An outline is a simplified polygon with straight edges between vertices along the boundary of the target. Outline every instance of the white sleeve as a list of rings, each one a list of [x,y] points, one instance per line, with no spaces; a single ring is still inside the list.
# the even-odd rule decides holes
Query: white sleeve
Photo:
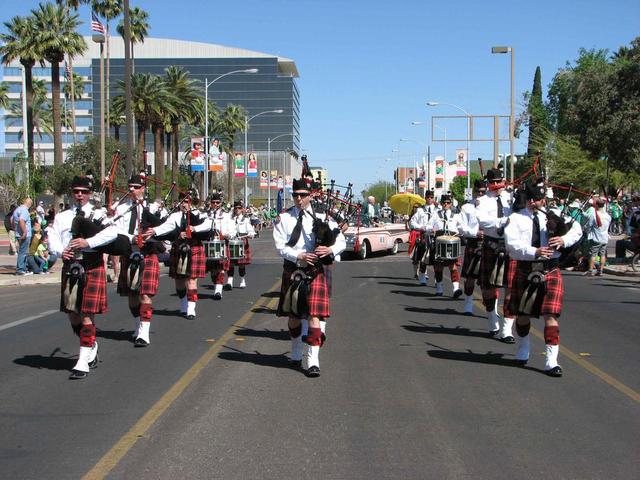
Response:
[[[342,232],[339,228],[338,224],[333,219],[329,219],[328,223],[330,228],[340,230],[336,237],[334,245],[330,246],[334,257],[340,255],[346,248],[346,240]]]
[[[193,227],[193,231],[196,232],[201,232],[208,231],[212,230],[212,224],[213,220],[209,218],[206,218],[202,223]]]
[[[578,221],[573,221],[571,228],[565,235],[561,237],[563,239],[565,247],[570,247],[580,241],[583,233],[580,225]]]
[[[92,237],[86,240],[90,248],[94,248],[102,246],[110,243],[114,241],[118,236],[119,230],[114,224],[105,228]]]
[[[54,219],[53,225],[49,232],[48,238],[49,240],[49,251],[56,254],[57,256],[61,255],[64,249],[61,230],[59,219],[59,214]]]
[[[533,247],[530,243],[530,239],[527,239],[526,232],[522,231],[520,226],[521,222],[517,217],[522,215],[518,214],[512,214],[510,222],[505,228],[504,234],[506,249],[508,253],[513,259],[518,260],[532,261],[536,259],[536,247]]]
[[[422,218],[424,215],[424,210],[420,209],[416,211],[416,212],[411,218],[410,222],[409,223],[410,228],[415,229],[420,229],[424,228],[423,224],[422,223]]]
[[[285,222],[281,220],[275,224],[273,231],[273,236],[275,244],[276,249],[281,257],[292,262],[297,263],[297,258],[299,251],[293,247],[287,246],[288,237],[284,226]]]
[[[179,227],[177,220],[178,215],[170,215],[163,223],[158,226],[153,228],[154,233],[158,236],[166,234],[174,230]]]

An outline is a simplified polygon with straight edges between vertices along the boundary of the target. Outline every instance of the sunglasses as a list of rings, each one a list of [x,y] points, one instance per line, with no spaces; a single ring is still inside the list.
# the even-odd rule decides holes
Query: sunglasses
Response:
[[[73,193],[76,194],[88,194],[89,192],[89,190],[79,189],[73,189]]]
[[[449,201],[444,201],[441,203],[446,204],[450,204],[453,202]]]
[[[294,199],[295,197],[304,198],[308,197],[310,194],[311,193],[295,192],[291,194]]]
[[[141,185],[129,185],[129,188],[134,189],[140,189],[144,187]]]

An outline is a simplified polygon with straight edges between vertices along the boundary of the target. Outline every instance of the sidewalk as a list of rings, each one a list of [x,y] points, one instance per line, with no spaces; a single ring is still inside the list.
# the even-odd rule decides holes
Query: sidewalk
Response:
[[[15,273],[16,262],[17,256],[8,255],[3,252],[0,256],[0,287],[9,286],[22,286],[40,284],[51,284],[60,283],[61,279],[60,267],[56,264],[54,268],[55,271],[49,274],[21,276],[16,276]]]

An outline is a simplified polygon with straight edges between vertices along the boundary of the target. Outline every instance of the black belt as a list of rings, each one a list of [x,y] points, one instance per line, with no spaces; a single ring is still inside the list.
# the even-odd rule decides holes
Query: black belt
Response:
[[[553,259],[534,261],[517,261],[517,268],[525,272],[537,271],[548,272],[557,268],[559,268],[559,258],[551,258]]]

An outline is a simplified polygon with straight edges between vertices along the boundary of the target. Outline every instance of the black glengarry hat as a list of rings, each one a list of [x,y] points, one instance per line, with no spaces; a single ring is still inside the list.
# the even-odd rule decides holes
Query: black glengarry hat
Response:
[[[73,177],[72,184],[72,188],[81,188],[89,190],[93,190],[93,180],[91,176],[80,175]]]
[[[301,190],[310,191],[310,187],[305,178],[301,178],[299,179],[293,179],[292,191],[296,191]]]

